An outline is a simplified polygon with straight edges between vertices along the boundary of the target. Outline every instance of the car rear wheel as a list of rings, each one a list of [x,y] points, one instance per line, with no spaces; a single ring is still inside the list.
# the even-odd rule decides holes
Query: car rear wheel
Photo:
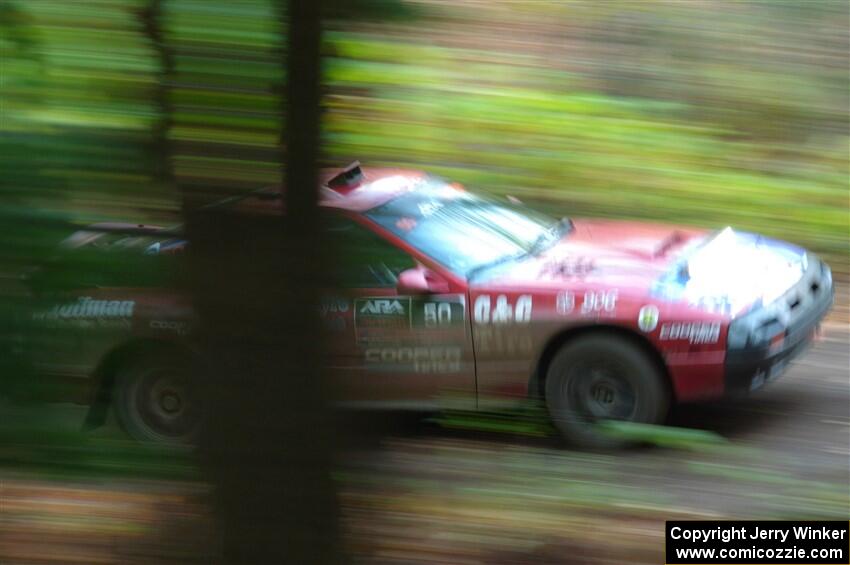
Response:
[[[625,446],[627,442],[606,434],[598,424],[612,420],[652,424],[661,423],[665,418],[669,403],[669,396],[663,375],[649,354],[638,345],[616,335],[597,334],[579,337],[570,341],[559,350],[549,365],[546,375],[545,396],[548,409],[554,424],[569,443],[586,448],[612,448]]]
[[[192,369],[189,360],[180,355],[162,352],[153,352],[133,357],[123,364],[116,375],[114,402],[116,417],[125,431],[136,440],[170,443],[191,443],[197,433],[200,421],[191,379]]]

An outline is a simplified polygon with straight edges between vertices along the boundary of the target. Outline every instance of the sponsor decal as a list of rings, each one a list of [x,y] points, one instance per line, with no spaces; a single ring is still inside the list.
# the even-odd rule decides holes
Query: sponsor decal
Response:
[[[354,309],[356,336],[358,342],[364,342],[368,343],[397,341],[405,332],[411,328],[411,301],[409,297],[385,297],[383,298],[367,298],[355,300]]]
[[[322,300],[319,306],[320,313],[323,317],[329,314],[346,313],[349,311],[349,302],[343,298],[327,298]]]
[[[356,299],[354,305],[354,325],[358,343],[371,345],[382,344],[395,344],[409,340],[417,335],[424,336],[432,343],[462,339],[467,330],[465,322],[465,296],[461,294],[448,294],[444,295],[371,297]]]
[[[433,333],[442,330],[456,330],[465,328],[465,296],[461,294],[447,295],[429,296],[425,298],[413,298],[412,328],[429,330],[429,337],[433,337]]]
[[[381,347],[369,348],[365,350],[365,360],[367,364],[378,364],[391,366],[395,369],[406,370],[411,367],[413,372],[426,374],[460,372],[461,348],[457,346],[444,346],[410,347],[400,346],[402,347]]]
[[[37,320],[65,320],[88,319],[112,319],[132,317],[136,302],[132,300],[93,300],[89,297],[80,297],[77,301],[56,305],[52,308],[45,311],[34,313],[33,318]]]
[[[585,257],[565,257],[551,260],[543,266],[541,273],[548,276],[566,278],[580,278],[586,276],[596,268],[594,262],[591,258]]]
[[[518,357],[527,358],[532,353],[533,345],[533,340],[528,326],[481,325],[477,328],[474,335],[476,354],[491,358],[511,358]]]
[[[580,314],[584,316],[601,315],[614,315],[616,310],[616,306],[618,295],[618,290],[608,290],[604,291],[587,291],[582,295],[580,310]],[[556,297],[556,310],[559,315],[569,315],[576,309],[576,301],[575,294],[570,291],[560,291]]]
[[[573,292],[569,291],[562,291],[557,294],[556,301],[556,310],[559,315],[566,315],[571,314],[575,307],[575,296]]]
[[[369,299],[362,302],[358,309],[358,314],[375,315],[387,315],[391,316],[398,315],[404,315],[406,310],[401,301],[397,299]]]
[[[692,297],[688,300],[688,304],[705,312],[710,313],[728,315],[732,315],[732,303],[727,297],[723,296],[716,297],[706,296],[701,296],[699,297]]]
[[[451,303],[445,302],[431,302],[423,304],[424,325],[429,328],[448,325],[452,325],[452,312]]]
[[[324,297],[319,304],[319,311],[325,328],[332,332],[343,332],[347,327],[346,315],[350,309],[350,305],[348,299],[337,297]]]
[[[174,332],[179,335],[185,335],[188,331],[188,324],[182,321],[166,320],[152,320],[149,324],[149,328],[157,330]]]
[[[668,323],[662,324],[659,335],[659,339],[664,340],[687,340],[691,344],[710,344],[717,343],[720,335],[720,322],[686,322],[680,323]]]
[[[581,315],[587,315],[606,314],[613,315],[615,311],[618,292],[617,290],[609,290],[607,291],[588,291],[584,293],[581,309]]]
[[[650,332],[656,329],[659,319],[659,310],[657,306],[653,305],[645,305],[640,309],[638,317],[638,327],[645,332]]]
[[[476,299],[474,305],[474,319],[477,324],[506,324],[510,323],[525,324],[530,322],[533,308],[533,300],[531,295],[521,295],[517,297],[515,304],[510,304],[506,295],[498,295],[494,304],[490,295],[479,295]]]

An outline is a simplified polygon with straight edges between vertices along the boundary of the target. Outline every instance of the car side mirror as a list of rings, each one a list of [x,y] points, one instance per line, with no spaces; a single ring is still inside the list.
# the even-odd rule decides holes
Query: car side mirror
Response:
[[[449,289],[448,283],[433,272],[423,267],[416,267],[404,271],[399,274],[397,282],[397,292],[401,295],[411,295],[434,294],[446,293]]]

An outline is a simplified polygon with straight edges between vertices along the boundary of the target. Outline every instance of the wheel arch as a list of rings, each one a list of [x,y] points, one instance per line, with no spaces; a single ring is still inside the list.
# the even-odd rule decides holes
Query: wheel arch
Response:
[[[198,353],[188,345],[169,340],[153,338],[138,338],[118,344],[106,353],[92,373],[93,382],[90,391],[90,397],[89,406],[84,425],[86,429],[93,429],[104,424],[111,404],[115,379],[119,369],[131,360],[135,358],[156,353],[168,353],[194,359],[198,358]]]
[[[663,376],[670,399],[675,401],[676,396],[671,376],[661,353],[650,341],[647,337],[626,327],[610,324],[595,324],[593,325],[584,325],[565,329],[550,337],[538,356],[536,363],[528,384],[528,394],[530,398],[543,398],[547,370],[556,353],[566,344],[580,337],[591,335],[609,335],[628,341],[636,345],[649,354]]]

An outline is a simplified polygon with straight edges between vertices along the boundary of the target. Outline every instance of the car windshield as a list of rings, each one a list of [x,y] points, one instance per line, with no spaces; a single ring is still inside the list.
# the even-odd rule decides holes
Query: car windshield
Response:
[[[477,196],[451,185],[431,179],[424,185],[367,212],[366,216],[398,236],[452,271],[467,278],[472,278],[491,266],[538,252],[556,241],[564,230],[564,223],[520,205]]]

